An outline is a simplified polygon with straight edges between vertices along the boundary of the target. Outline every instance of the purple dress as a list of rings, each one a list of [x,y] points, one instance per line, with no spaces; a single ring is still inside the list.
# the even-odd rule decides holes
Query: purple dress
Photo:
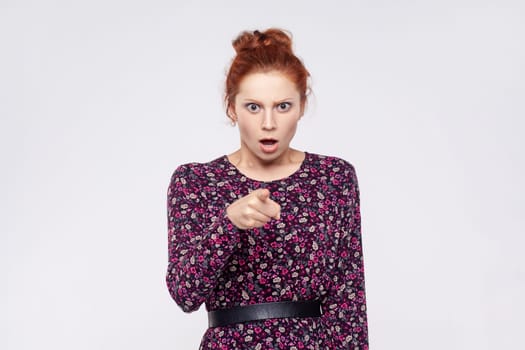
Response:
[[[358,183],[354,167],[349,163],[339,158],[307,153],[305,159],[298,170],[288,177],[278,180],[266,182],[253,180],[245,176],[223,156],[207,163],[193,163],[182,165],[174,171],[168,190],[168,231],[169,261],[166,278],[167,285],[172,298],[186,312],[196,311],[204,302],[208,311],[235,306],[269,302],[297,300],[320,300],[323,314],[320,318],[286,318],[234,324],[222,327],[208,328],[203,337],[200,349],[324,349],[368,349],[368,340]],[[244,230],[236,228],[225,214],[227,206],[256,188],[268,188],[272,199],[281,205],[281,220],[272,220],[263,227]]]

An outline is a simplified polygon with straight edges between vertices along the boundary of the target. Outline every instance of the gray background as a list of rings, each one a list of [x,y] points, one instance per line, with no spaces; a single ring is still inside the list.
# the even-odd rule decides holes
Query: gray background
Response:
[[[307,151],[343,157],[356,166],[361,194],[371,349],[524,349],[525,279],[524,257],[524,188],[525,6],[523,1],[261,1],[252,3],[245,1],[16,1],[0,0],[1,261],[2,277],[1,302],[2,349],[196,349],[206,325],[204,309],[184,315],[170,298],[163,280],[167,263],[166,190],[173,169],[187,161],[209,161],[238,147],[238,131],[228,125],[221,101],[225,71],[234,53],[229,43],[242,30],[279,26],[293,31],[296,51],[311,72],[314,94],[306,117],[302,119],[293,146]]]

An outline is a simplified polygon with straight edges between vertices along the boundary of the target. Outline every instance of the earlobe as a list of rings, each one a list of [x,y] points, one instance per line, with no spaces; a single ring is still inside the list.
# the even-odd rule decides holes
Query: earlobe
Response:
[[[237,118],[232,108],[230,106],[227,111],[227,114],[229,118],[231,121],[231,125],[234,126],[235,126],[236,122],[237,122]]]

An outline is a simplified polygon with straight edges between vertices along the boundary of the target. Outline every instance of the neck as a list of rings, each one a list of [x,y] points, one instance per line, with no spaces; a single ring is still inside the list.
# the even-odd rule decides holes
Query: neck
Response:
[[[250,152],[245,148],[242,147],[231,155],[236,160],[235,164],[240,167],[254,169],[259,169],[263,170],[281,167],[296,163],[297,161],[299,151],[289,148],[276,158],[267,160],[259,158]]]
[[[229,161],[242,173],[251,178],[264,181],[269,181],[286,177],[295,172],[304,160],[305,154],[297,150],[290,148],[276,159],[266,162],[262,159],[258,159],[252,155],[245,152],[244,153],[242,148],[228,156]]]

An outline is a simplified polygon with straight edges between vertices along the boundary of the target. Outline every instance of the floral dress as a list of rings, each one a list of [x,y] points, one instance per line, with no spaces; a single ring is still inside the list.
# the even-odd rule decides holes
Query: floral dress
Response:
[[[245,305],[280,301],[317,300],[321,302],[322,317],[272,319],[208,328],[201,341],[200,349],[257,349],[368,349],[368,340],[358,183],[354,167],[344,159],[307,153],[299,169],[286,178],[267,182],[253,180],[245,176],[224,156],[207,163],[191,163],[179,166],[173,173],[168,190],[168,236],[169,258],[166,280],[171,297],[186,312],[196,311],[204,302],[208,311]],[[281,220],[272,220],[260,228],[240,230],[226,216],[227,205],[259,188],[267,188],[270,192],[270,198],[281,205]]]

